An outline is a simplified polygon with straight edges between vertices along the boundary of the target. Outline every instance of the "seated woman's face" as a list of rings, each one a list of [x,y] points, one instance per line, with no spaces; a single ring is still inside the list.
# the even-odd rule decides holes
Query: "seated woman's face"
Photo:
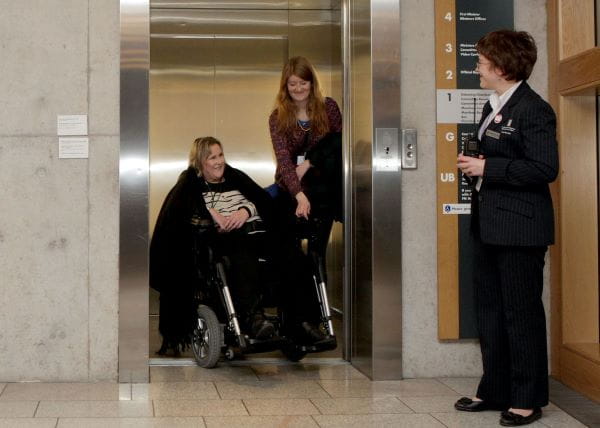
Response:
[[[213,182],[218,182],[222,179],[224,171],[225,164],[225,160],[223,152],[221,148],[218,144],[213,144],[210,148],[210,153],[207,159],[202,161],[202,173],[203,177],[206,181]]]

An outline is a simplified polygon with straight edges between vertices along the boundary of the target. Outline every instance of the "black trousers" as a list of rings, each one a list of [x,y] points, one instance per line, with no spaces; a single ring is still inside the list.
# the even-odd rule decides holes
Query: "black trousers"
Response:
[[[542,300],[544,256],[548,247],[518,247],[483,245],[476,237],[475,284],[477,318],[484,373],[478,388],[477,397],[491,403],[516,408],[529,408],[542,407],[548,404],[548,368],[545,315]]]
[[[321,312],[313,277],[315,266],[311,253],[315,252],[324,259],[326,255],[326,249],[333,221],[333,217],[318,222],[318,228],[314,230],[313,239],[308,239],[307,255],[301,247],[300,235],[307,235],[306,227],[312,227],[315,223],[308,225],[299,223],[295,215],[296,203],[295,199],[284,190],[280,190],[279,194],[275,199],[275,222],[276,250],[275,259],[279,272],[280,283],[278,297],[282,309],[286,315],[285,318],[293,325],[306,321],[316,324],[321,322]]]

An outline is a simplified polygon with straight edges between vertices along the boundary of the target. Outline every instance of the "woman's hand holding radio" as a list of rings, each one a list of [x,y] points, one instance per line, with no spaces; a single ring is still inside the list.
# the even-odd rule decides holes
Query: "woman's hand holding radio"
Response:
[[[471,177],[483,176],[485,165],[485,160],[482,154],[478,158],[467,156],[460,152],[457,159],[457,166],[462,172],[464,174]]]

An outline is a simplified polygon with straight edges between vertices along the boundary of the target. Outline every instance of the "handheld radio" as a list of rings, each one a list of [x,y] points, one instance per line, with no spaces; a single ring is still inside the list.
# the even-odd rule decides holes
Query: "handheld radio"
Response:
[[[463,153],[465,156],[474,157],[479,157],[480,153],[480,142],[477,136],[477,130],[476,128],[472,135],[465,143]],[[473,118],[473,122],[476,126],[477,123],[476,116],[476,102],[477,98],[475,96],[473,99],[474,107]]]

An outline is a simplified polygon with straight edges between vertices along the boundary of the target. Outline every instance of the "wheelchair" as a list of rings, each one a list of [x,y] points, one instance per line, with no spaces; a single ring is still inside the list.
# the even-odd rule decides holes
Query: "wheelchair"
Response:
[[[299,361],[309,353],[331,350],[337,348],[337,341],[333,326],[331,312],[327,295],[324,255],[314,250],[305,255],[308,260],[320,310],[320,321],[325,333],[325,339],[311,344],[297,343],[291,335],[287,334],[286,313],[279,307],[276,315],[265,314],[265,318],[275,326],[275,334],[268,339],[259,340],[251,337],[241,329],[241,323],[232,298],[227,274],[230,263],[227,257],[218,253],[213,241],[217,236],[217,232],[211,220],[198,220],[193,222],[194,234],[194,252],[201,285],[198,289],[197,323],[192,335],[191,346],[197,365],[204,368],[214,368],[221,359],[233,360],[240,355],[280,350],[287,359],[295,362]],[[313,219],[299,227],[300,239],[314,243],[326,234],[319,227],[323,225],[318,219]],[[268,265],[273,262],[265,257],[259,257],[261,280],[269,281],[271,287],[276,287],[278,280],[270,281],[268,271],[273,271]],[[306,245],[306,248],[318,248],[318,245]]]

